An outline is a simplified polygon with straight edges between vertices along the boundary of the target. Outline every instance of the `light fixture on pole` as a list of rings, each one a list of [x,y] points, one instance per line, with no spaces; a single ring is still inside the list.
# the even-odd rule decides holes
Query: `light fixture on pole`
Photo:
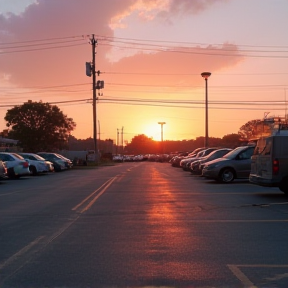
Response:
[[[163,125],[167,123],[165,122],[159,122],[157,123],[161,125],[161,148],[163,154],[163,149],[164,151],[163,146]]]
[[[209,144],[208,141],[208,79],[211,75],[211,73],[209,72],[205,72],[201,73],[201,75],[205,80],[205,146],[207,149]]]

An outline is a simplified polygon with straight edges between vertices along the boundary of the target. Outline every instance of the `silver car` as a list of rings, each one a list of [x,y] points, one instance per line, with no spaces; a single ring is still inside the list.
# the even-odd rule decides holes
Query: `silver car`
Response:
[[[7,173],[9,178],[18,178],[22,176],[29,175],[30,175],[29,164],[23,157],[16,153],[2,152],[0,152],[0,159],[5,162],[5,164],[7,169]]]
[[[32,153],[17,153],[21,156],[29,163],[29,169],[32,175],[36,175],[39,173],[43,173],[48,172],[50,171],[50,167],[46,160],[40,156],[36,154]]]
[[[222,157],[206,163],[202,171],[202,176],[213,179],[220,182],[228,183],[232,181],[237,178],[248,178],[251,170],[251,157],[254,151],[255,146],[242,146],[236,148],[224,156]]]

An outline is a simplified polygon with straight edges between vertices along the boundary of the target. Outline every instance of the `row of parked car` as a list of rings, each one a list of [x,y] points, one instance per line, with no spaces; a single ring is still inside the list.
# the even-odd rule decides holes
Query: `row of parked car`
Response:
[[[73,164],[71,160],[59,154],[55,153],[44,152],[34,153],[28,153],[16,152],[18,153],[10,152],[0,152],[0,179],[11,178],[18,178],[22,176],[31,175],[36,175],[39,173],[56,172],[72,168]]]
[[[199,148],[195,150],[187,155],[181,154],[174,157],[169,161],[173,167],[180,167],[184,170],[208,178],[224,183],[229,183],[236,179],[241,179],[246,178],[253,184],[265,186],[277,186],[283,193],[288,194],[288,130],[282,131],[279,130],[273,135],[261,138],[255,143],[245,146],[241,146],[234,149],[214,147],[210,148]]]
[[[193,174],[197,174],[223,182],[227,183],[231,182],[236,178],[248,178],[250,173],[251,165],[251,157],[254,151],[255,145],[251,145],[247,146],[242,146],[235,149],[214,147],[210,148],[199,148],[195,150],[191,153],[186,156],[177,156],[171,159],[172,166],[177,167],[181,167],[184,171],[189,171]]]

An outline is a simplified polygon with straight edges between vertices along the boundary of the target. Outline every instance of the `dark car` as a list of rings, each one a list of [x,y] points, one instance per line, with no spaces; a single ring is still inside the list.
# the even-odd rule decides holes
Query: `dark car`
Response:
[[[184,171],[188,171],[190,170],[190,166],[192,162],[202,159],[207,156],[214,151],[218,149],[219,148],[213,147],[209,148],[205,148],[199,152],[198,151],[197,155],[188,159],[183,163],[181,160],[180,164]]]
[[[232,181],[237,178],[249,178],[250,173],[251,169],[251,157],[253,154],[255,146],[242,146],[236,148],[227,154],[223,157],[217,159],[206,163],[202,171],[202,175],[205,177],[214,179],[220,182],[228,183]]]
[[[44,158],[44,159],[53,163],[54,168],[55,172],[57,172],[68,169],[68,163],[63,158],[59,156],[55,153],[47,152],[38,152],[37,154]]]
[[[197,174],[201,175],[202,174],[202,170],[205,164],[206,163],[208,162],[222,157],[234,149],[228,148],[221,148],[210,153],[210,154],[203,158],[195,161],[190,164],[190,170],[192,174]]]

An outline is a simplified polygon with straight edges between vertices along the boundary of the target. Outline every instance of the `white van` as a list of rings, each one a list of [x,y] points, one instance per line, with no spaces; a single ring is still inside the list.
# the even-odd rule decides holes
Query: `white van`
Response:
[[[251,170],[249,178],[249,181],[254,184],[265,186],[277,186],[280,190],[286,194],[288,194],[288,130],[280,130],[273,135],[263,138],[259,139],[255,148],[254,153],[251,158]]]

